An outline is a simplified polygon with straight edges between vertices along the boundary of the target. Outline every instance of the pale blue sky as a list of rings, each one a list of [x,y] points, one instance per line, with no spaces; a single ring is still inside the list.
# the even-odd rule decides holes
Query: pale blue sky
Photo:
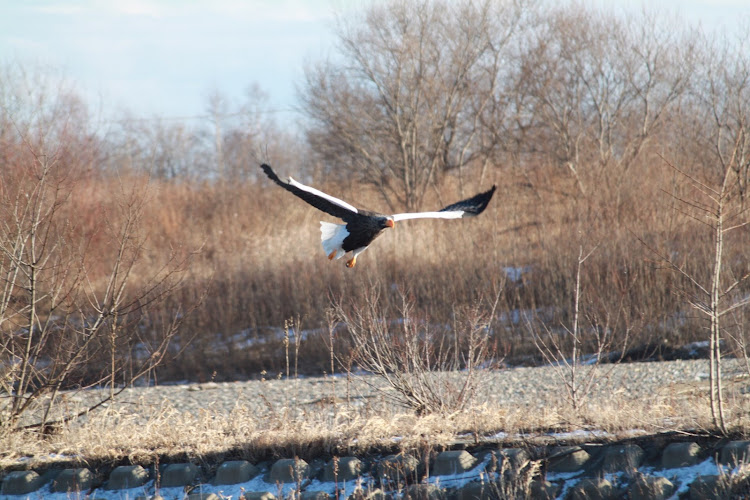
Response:
[[[331,51],[335,12],[363,7],[373,0],[110,0],[0,0],[0,58],[61,68],[93,106],[107,114],[126,108],[141,116],[191,116],[205,113],[207,93],[215,87],[236,100],[251,83],[256,82],[270,95],[270,108],[284,111],[293,106],[295,95],[294,85],[301,81],[304,64],[327,56]],[[712,29],[718,26],[733,26],[750,12],[748,0],[662,0],[662,8],[679,12],[690,23],[702,22]],[[636,10],[643,2],[635,0],[591,0],[598,4]],[[283,112],[277,115],[283,121],[295,115]]]

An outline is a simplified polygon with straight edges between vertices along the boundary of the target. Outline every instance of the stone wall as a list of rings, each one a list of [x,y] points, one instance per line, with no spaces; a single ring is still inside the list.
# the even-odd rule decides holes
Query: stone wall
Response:
[[[742,497],[750,492],[750,481],[745,464],[750,453],[750,441],[670,441],[642,439],[635,442],[505,448],[495,445],[470,446],[417,456],[404,454],[370,457],[336,457],[330,460],[289,458],[254,464],[244,460],[225,461],[215,468],[195,463],[176,463],[159,465],[122,465],[107,471],[82,467],[42,471],[20,470],[3,473],[0,495],[6,499],[37,498],[76,498],[87,495],[91,498],[161,498],[270,500],[293,497],[303,500],[324,500],[350,497],[383,500],[394,496],[419,499],[489,500],[526,491],[532,499],[655,499],[678,498],[702,499]]]

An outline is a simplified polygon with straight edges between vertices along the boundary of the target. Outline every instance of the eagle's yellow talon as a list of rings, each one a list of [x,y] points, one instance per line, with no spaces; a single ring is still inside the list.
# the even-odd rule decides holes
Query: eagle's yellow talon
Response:
[[[353,258],[346,262],[346,267],[351,268],[352,268],[355,266],[356,262],[356,257]]]
[[[328,259],[331,260],[333,260],[336,255],[337,251],[335,250],[328,255]]]

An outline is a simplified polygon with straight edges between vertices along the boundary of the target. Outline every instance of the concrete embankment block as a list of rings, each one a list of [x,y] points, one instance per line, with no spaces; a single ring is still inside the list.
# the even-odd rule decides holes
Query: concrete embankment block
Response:
[[[303,459],[280,459],[275,462],[271,468],[269,478],[271,483],[290,483],[304,480],[308,478],[309,474],[309,465]]]
[[[731,441],[722,447],[719,459],[720,464],[734,467],[742,463],[750,463],[750,441]]]
[[[564,447],[559,447],[554,449],[548,459],[548,470],[552,472],[576,472],[582,469],[590,459],[590,454],[585,450],[578,446],[568,446]]]
[[[407,454],[400,454],[398,455],[388,455],[379,462],[377,468],[378,478],[380,481],[403,482],[415,481],[417,477],[417,470],[419,466],[419,461],[411,455]]]
[[[431,484],[413,484],[406,489],[404,497],[405,500],[445,500],[447,497],[446,492],[435,485]]]
[[[689,498],[692,500],[720,500],[730,498],[730,493],[729,488],[725,481],[717,475],[705,475],[697,477],[691,484],[689,491]]]
[[[497,451],[497,456],[500,463],[507,460],[511,468],[515,470],[522,468],[527,464],[530,458],[529,454],[524,448],[504,448]]]
[[[161,475],[161,487],[175,487],[192,485],[200,473],[200,469],[197,465],[190,463],[179,463],[177,464],[171,464],[166,467]]]
[[[140,465],[135,465],[133,466],[120,466],[115,468],[111,473],[105,489],[110,490],[135,488],[145,484],[149,476],[148,472]]]
[[[664,500],[671,497],[675,490],[673,483],[664,477],[645,476],[639,473],[628,489],[628,498],[631,500]]]
[[[490,500],[494,497],[492,488],[488,483],[480,481],[472,481],[457,490],[456,495],[456,500]]]
[[[572,488],[568,498],[571,500],[613,500],[618,497],[617,492],[611,483],[607,479],[601,478],[584,478],[576,486]]]
[[[4,495],[21,495],[33,492],[40,488],[43,482],[42,478],[34,471],[12,471],[4,478],[0,492]]]
[[[460,474],[472,469],[477,464],[477,459],[465,450],[442,451],[435,459],[432,474],[436,476],[443,475],[449,475]]]
[[[604,451],[603,458],[602,471],[606,473],[621,471],[625,471],[636,468],[642,463],[644,456],[644,450],[637,445],[631,444],[611,446]]]
[[[701,446],[694,442],[681,442],[679,443],[671,443],[665,447],[662,453],[661,466],[666,469],[690,466],[697,464],[700,459]]]
[[[246,482],[258,475],[260,471],[256,466],[245,460],[239,460],[235,461],[228,461],[221,464],[217,470],[213,483],[217,485],[228,485]]]
[[[322,480],[326,482],[334,482],[351,481],[361,476],[364,467],[362,462],[356,457],[343,457],[332,460],[326,464],[323,470]]]
[[[533,480],[530,485],[530,498],[537,500],[552,500],[556,498],[559,490],[559,486],[546,480]]]
[[[53,492],[84,492],[89,490],[93,485],[94,477],[91,471],[86,468],[77,468],[73,469],[65,469],[59,473],[53,482],[52,489]]]

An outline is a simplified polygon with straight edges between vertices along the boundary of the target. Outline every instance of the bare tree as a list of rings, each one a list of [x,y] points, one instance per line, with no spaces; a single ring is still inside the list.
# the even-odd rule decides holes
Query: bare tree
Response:
[[[129,171],[139,175],[148,174],[158,179],[173,180],[197,177],[207,170],[203,164],[200,152],[201,141],[195,129],[182,122],[170,122],[157,118],[146,120],[126,116],[120,123],[120,127],[109,134],[107,138],[108,157],[104,167],[114,173]]]
[[[264,161],[285,164],[297,164],[302,170],[307,166],[295,152],[299,150],[294,145],[292,134],[280,129],[274,118],[275,110],[269,108],[269,95],[256,84],[250,84],[240,101],[234,100],[218,89],[214,89],[209,95],[207,105],[209,112],[210,131],[202,135],[207,150],[212,150],[211,156],[215,160],[216,167],[208,177],[231,182],[242,182],[255,179],[258,171],[257,164]]]
[[[695,128],[696,145],[709,153],[698,156],[706,163],[698,161],[688,169],[669,164],[684,180],[689,192],[672,194],[678,203],[676,209],[705,229],[711,240],[710,262],[706,263],[708,274],[692,270],[676,258],[662,253],[659,257],[684,280],[682,291],[690,305],[702,314],[708,322],[710,353],[710,405],[714,424],[723,435],[728,433],[722,384],[722,345],[727,328],[724,318],[745,308],[750,302],[746,289],[750,276],[742,251],[731,244],[742,245],[742,239],[731,239],[746,232],[749,224],[747,181],[750,168],[750,61],[742,43],[718,45],[705,40],[706,51],[702,56],[697,67],[701,77],[691,91],[694,101],[690,109],[701,117],[701,126]],[[745,341],[741,337],[739,344],[744,347]]]
[[[711,411],[714,424],[723,435],[728,433],[724,409],[724,397],[722,387],[722,346],[724,330],[722,319],[725,315],[735,312],[750,303],[750,297],[735,297],[735,292],[743,286],[750,277],[750,272],[738,276],[726,268],[726,242],[728,233],[742,229],[750,223],[747,217],[747,206],[739,194],[735,164],[737,157],[730,159],[718,186],[698,179],[670,164],[677,171],[685,178],[694,193],[691,197],[677,198],[682,210],[692,219],[704,225],[711,234],[713,244],[708,278],[690,271],[683,263],[669,255],[659,254],[661,260],[685,280],[682,291],[692,307],[704,315],[708,322],[710,353],[710,370],[709,374]]]
[[[219,180],[224,180],[226,177],[226,169],[224,155],[224,123],[229,112],[229,105],[228,100],[224,94],[215,88],[210,91],[207,97],[207,110],[213,129],[212,134],[214,147],[215,169],[215,173]]]
[[[471,307],[456,312],[454,326],[447,332],[442,326],[432,325],[415,313],[413,300],[401,291],[401,303],[397,312],[384,307],[376,289],[367,294],[363,305],[333,302],[332,317],[345,325],[352,343],[352,359],[342,360],[345,367],[354,365],[383,379],[392,391],[385,394],[395,401],[420,413],[461,410],[472,402],[483,371],[499,360],[492,358],[490,327],[494,317],[499,295],[488,303],[478,302]]]
[[[602,370],[600,364],[609,361],[620,361],[609,358],[617,352],[624,354],[628,343],[629,329],[625,329],[624,336],[616,341],[613,331],[624,311],[621,303],[602,314],[597,312],[593,306],[586,307],[582,286],[582,267],[597,249],[598,245],[594,247],[584,255],[584,249],[581,244],[577,257],[573,301],[571,312],[572,318],[570,325],[561,325],[562,329],[549,327],[542,322],[527,321],[527,326],[533,337],[534,344],[546,362],[554,368],[558,380],[565,389],[566,398],[574,411],[581,411],[591,391],[597,383],[606,378],[613,368]]]
[[[702,169],[712,173],[715,179],[725,177],[728,167],[734,171],[739,195],[746,199],[750,172],[750,81],[750,58],[747,50],[750,45],[750,32],[746,32],[744,36],[738,40],[725,39],[716,41],[702,39],[703,49],[691,89],[692,106],[688,110],[697,116],[690,141],[695,149],[691,151]],[[696,149],[704,153],[697,154]]]
[[[585,194],[592,189],[610,188],[614,201],[618,202],[620,186],[645,145],[650,141],[668,116],[672,106],[686,91],[692,66],[695,37],[676,30],[665,29],[657,15],[645,13],[624,18],[579,6],[575,9],[566,6],[549,13],[546,21],[535,30],[524,63],[530,98],[528,112],[536,118],[540,136],[549,138],[555,149],[548,151],[574,176],[580,193]]]
[[[171,319],[146,325],[142,320],[180,284],[190,254],[177,252],[165,258],[160,268],[150,271],[142,264],[146,238],[142,224],[144,206],[149,199],[148,178],[132,183],[123,178],[120,191],[110,192],[100,203],[80,196],[87,182],[95,182],[87,160],[97,155],[83,146],[96,146],[85,134],[86,122],[68,104],[72,102],[50,92],[50,87],[36,87],[30,92],[17,93],[11,103],[21,103],[18,121],[9,120],[16,133],[5,136],[3,149],[14,151],[0,190],[0,420],[5,430],[22,426],[41,428],[75,416],[58,406],[60,390],[108,383],[112,391],[94,406],[114,397],[116,385],[126,386],[160,363],[167,353],[167,345],[176,332],[183,311],[175,311]],[[97,238],[110,238],[104,255],[91,253],[91,241]],[[38,91],[40,99],[24,100]],[[79,210],[86,205],[99,210]],[[89,225],[89,217],[97,220]]]
[[[338,33],[340,58],[308,69],[301,98],[304,110],[313,122],[308,130],[308,139],[313,149],[340,172],[348,172],[377,188],[392,209],[397,205],[412,209],[418,208],[427,192],[444,173],[486,160],[494,145],[479,140],[480,118],[497,91],[499,70],[504,62],[504,48],[517,30],[524,11],[532,2],[450,2],[421,0],[417,1],[398,1],[371,6],[362,17],[340,22]]]
[[[747,181],[750,164],[750,60],[741,44],[703,40],[705,49],[696,66],[698,76],[690,90],[689,111],[697,116],[694,127],[689,130],[694,154],[684,167],[665,159],[683,181],[685,193],[678,189],[669,194],[676,200],[676,210],[687,218],[686,222],[697,222],[710,238],[709,262],[692,269],[679,257],[652,249],[683,281],[681,292],[692,307],[701,313],[708,323],[710,351],[710,405],[714,424],[721,433],[728,433],[722,385],[722,346],[727,328],[724,317],[736,314],[750,303],[746,291],[750,273],[741,250],[748,225]],[[736,337],[741,347],[745,345],[744,336],[740,333]]]
[[[47,426],[51,418],[70,418],[53,412],[60,389],[108,384],[113,398],[117,386],[125,387],[160,363],[167,353],[167,345],[176,332],[181,311],[165,324],[154,324],[151,331],[142,331],[139,319],[179,286],[186,262],[174,254],[149,280],[133,283],[145,241],[140,226],[148,187],[138,183],[121,194],[111,193],[118,202],[113,210],[101,215],[104,226],[99,229],[111,239],[111,255],[94,258],[87,251],[87,236],[83,235],[66,208],[74,192],[70,179],[60,175],[60,166],[54,157],[37,156],[26,183],[13,196],[1,199],[4,224],[0,230],[0,269],[3,287],[0,296],[0,356],[3,360],[0,386],[11,402],[4,410],[3,427],[16,427],[25,413],[31,415],[24,425]],[[111,266],[104,277],[90,269],[103,265]]]

